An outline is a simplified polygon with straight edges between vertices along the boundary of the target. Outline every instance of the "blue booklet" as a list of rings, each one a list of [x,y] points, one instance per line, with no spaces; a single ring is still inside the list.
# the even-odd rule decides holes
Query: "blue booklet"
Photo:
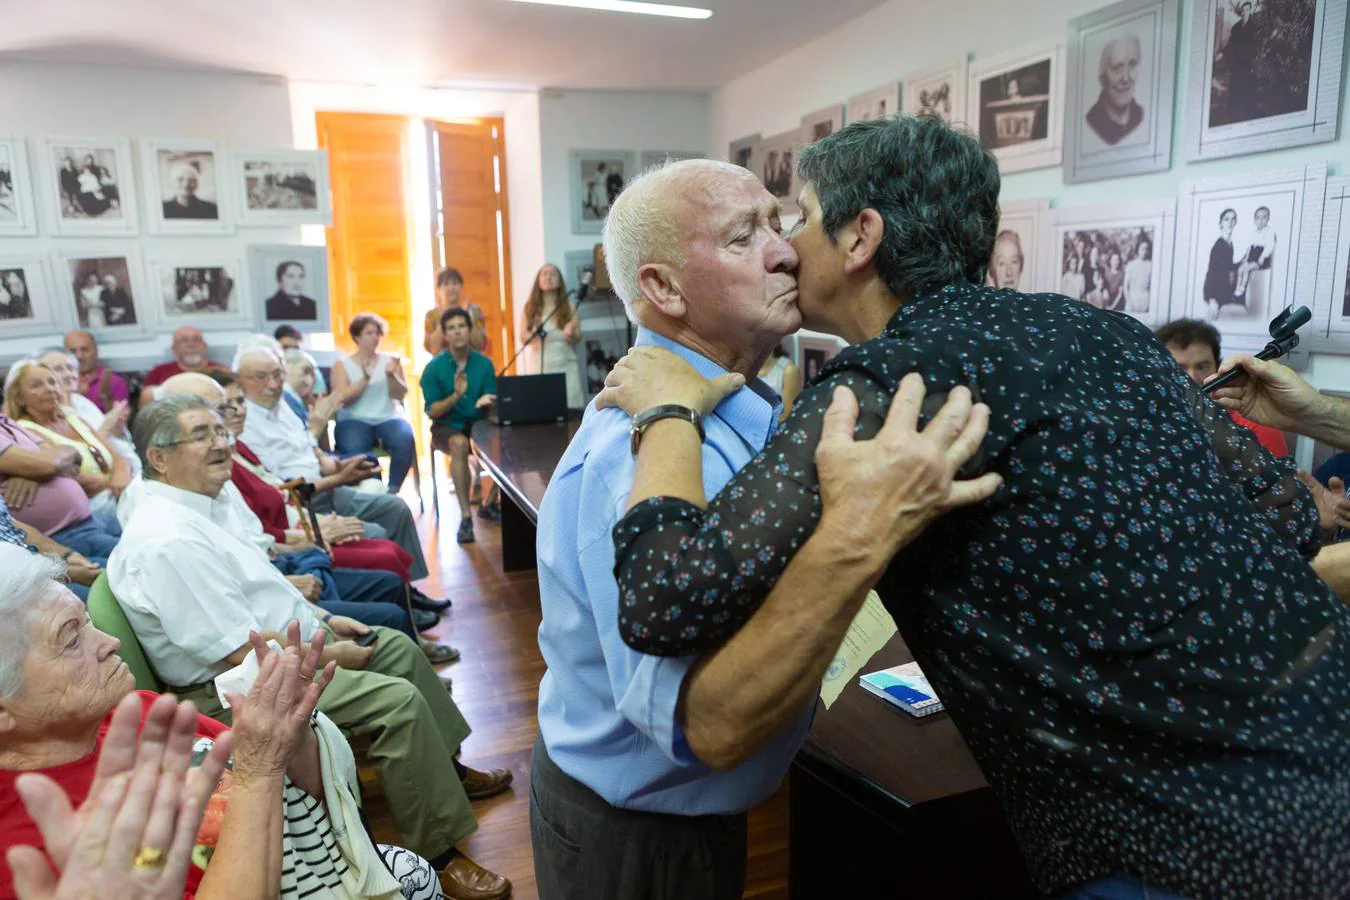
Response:
[[[941,711],[944,707],[916,662],[911,662],[872,673],[860,676],[860,683],[863,688],[914,716],[924,716]]]

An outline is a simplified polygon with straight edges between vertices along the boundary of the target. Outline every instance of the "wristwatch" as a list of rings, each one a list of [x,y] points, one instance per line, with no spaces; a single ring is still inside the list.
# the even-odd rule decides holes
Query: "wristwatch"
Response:
[[[642,434],[653,422],[668,418],[675,418],[690,422],[696,428],[700,443],[705,437],[700,414],[688,407],[674,404],[666,404],[650,408],[640,413],[633,419],[630,431],[630,444],[632,455],[637,456]]]

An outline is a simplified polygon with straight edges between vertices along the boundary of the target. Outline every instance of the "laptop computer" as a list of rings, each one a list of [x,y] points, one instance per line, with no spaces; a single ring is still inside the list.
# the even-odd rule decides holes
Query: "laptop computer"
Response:
[[[565,376],[560,373],[538,375],[504,376],[497,378],[497,402],[489,418],[494,423],[505,426],[511,425],[550,422],[565,422],[567,418],[567,394]]]

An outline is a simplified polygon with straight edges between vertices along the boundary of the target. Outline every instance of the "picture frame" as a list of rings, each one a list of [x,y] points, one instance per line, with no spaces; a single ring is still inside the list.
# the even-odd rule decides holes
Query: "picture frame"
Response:
[[[1332,352],[1350,353],[1350,175],[1327,178],[1323,210],[1323,221],[1319,242],[1318,278],[1312,322],[1300,332],[1303,338],[1302,348]]]
[[[847,103],[847,123],[862,121],[892,116],[900,112],[900,83],[895,80],[883,85],[850,97]]]
[[[148,229],[151,233],[170,235],[220,235],[234,232],[228,185],[230,162],[223,144],[215,141],[175,139],[143,139],[140,143],[142,172]]]
[[[1054,209],[1046,214],[1042,245],[1042,271],[1046,280],[1054,280],[1053,292],[1103,308],[1123,312],[1154,328],[1166,323],[1171,315],[1172,257],[1177,203],[1169,200]]]
[[[731,141],[728,147],[728,161],[754,171],[754,158],[762,136],[759,132]]]
[[[570,150],[569,155],[569,168],[572,232],[578,234],[600,234],[609,208],[629,181],[637,174],[634,153],[627,151],[601,150]]]
[[[231,156],[231,182],[238,223],[241,227],[265,227],[332,224],[332,206],[328,155],[326,150],[256,149],[234,151]]]
[[[331,331],[327,247],[290,244],[253,244],[248,247],[248,288],[254,317],[269,334],[279,324],[291,324],[303,333]]]
[[[799,181],[796,170],[796,156],[801,144],[801,129],[793,129],[762,139],[755,157],[756,169],[754,173],[769,192],[780,201],[780,213],[785,216],[796,215],[799,211],[797,200]]]
[[[1347,0],[1235,0],[1192,0],[1188,77],[1186,149],[1188,160],[1208,160],[1332,141],[1338,128]],[[1301,23],[1311,14],[1311,28]]]
[[[570,290],[575,290],[581,282],[581,278],[584,272],[593,269],[593,262],[594,254],[592,249],[578,249],[564,252],[563,276]]]
[[[691,159],[698,159],[705,158],[706,154],[696,151],[642,151],[640,158],[640,165],[638,174],[656,166],[664,163],[668,160],[673,162]]]
[[[807,385],[816,377],[827,362],[844,349],[844,343],[837,337],[812,332],[800,331],[797,335],[797,357],[795,361],[799,367],[803,385]]]
[[[45,200],[51,219],[51,233],[61,236],[132,236],[138,233],[138,211],[134,161],[130,141],[123,138],[48,137],[42,141],[40,167],[43,171]]]
[[[1080,183],[1170,169],[1172,160],[1172,123],[1177,60],[1180,0],[1124,0],[1069,21],[1066,75],[1064,146],[1064,182]]]
[[[100,343],[136,339],[151,333],[144,300],[147,296],[139,250],[133,245],[92,245],[72,248],[57,257],[54,267],[55,297],[66,307],[66,320],[74,327],[90,332]]]
[[[247,301],[251,295],[247,270],[239,257],[206,254],[179,254],[171,256],[158,255],[148,259],[146,265],[147,302],[141,306],[156,331],[171,331],[183,325],[193,325],[203,330],[236,329],[252,330],[256,327],[257,307]]]
[[[1048,197],[1000,202],[1000,218],[989,267],[986,272],[985,284],[994,287],[1005,287],[1027,293],[1039,292],[1054,288],[1046,286],[1047,279],[1041,277],[1041,256],[1040,249],[1044,219],[1049,210],[1050,202]]]
[[[1321,163],[1184,183],[1179,194],[1173,282],[1173,317],[1199,318],[1212,323],[1222,333],[1225,353],[1260,350],[1269,340],[1268,323],[1283,309],[1316,291],[1328,165]]]
[[[802,116],[801,121],[801,143],[806,144],[819,140],[841,129],[844,123],[845,107],[842,103],[820,109]]]
[[[902,77],[903,94],[902,107],[903,113],[911,115],[928,114],[937,116],[949,124],[959,124],[966,121],[967,99],[968,60],[964,58],[956,61],[918,71]]]
[[[23,338],[48,336],[69,330],[71,319],[69,306],[55,291],[48,260],[38,252],[0,255],[0,331],[6,338]]]
[[[35,193],[29,164],[27,144],[23,137],[0,137],[0,236],[32,236],[38,233]]]
[[[1061,165],[1063,145],[1064,49],[1062,42],[1036,44],[969,63],[968,73],[966,121],[979,137],[982,145],[994,155],[1003,174]]]

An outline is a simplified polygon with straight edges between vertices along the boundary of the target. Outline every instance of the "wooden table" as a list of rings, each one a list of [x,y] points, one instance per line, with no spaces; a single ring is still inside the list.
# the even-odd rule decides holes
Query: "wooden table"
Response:
[[[1003,900],[1037,897],[1018,855],[1009,828],[961,736],[946,713],[918,719],[893,709],[858,686],[855,679],[828,712],[819,704],[814,724],[790,771],[790,892],[794,900],[829,898],[999,898]],[[535,526],[547,483],[581,422],[500,427],[482,420],[474,425],[472,436],[475,451],[510,503],[503,503],[503,562],[508,571],[535,567]],[[866,672],[910,661],[913,657],[897,635],[866,665]]]
[[[790,896],[796,900],[829,896],[941,898],[1033,898],[1038,896],[1019,857],[1011,831],[963,739],[946,712],[916,719],[863,690],[854,679],[828,712],[819,702],[815,721],[790,770]],[[913,656],[897,634],[863,669],[868,672],[911,661]]]
[[[476,421],[471,432],[474,452],[508,501],[502,504],[502,544],[503,566],[506,571],[532,570],[536,566],[535,542],[539,508],[551,475],[581,423],[579,418],[562,423],[499,426],[487,420]]]

